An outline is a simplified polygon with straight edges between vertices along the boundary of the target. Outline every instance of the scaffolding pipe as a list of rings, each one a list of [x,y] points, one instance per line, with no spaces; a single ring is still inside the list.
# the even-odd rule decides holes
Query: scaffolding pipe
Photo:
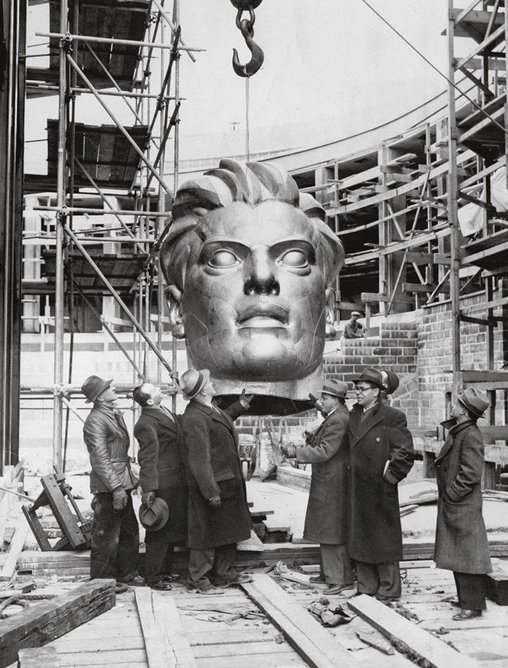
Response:
[[[170,196],[173,194],[171,192],[157,172],[154,167],[141,150],[124,127],[103,101],[100,96],[100,95],[91,82],[86,76],[71,56],[67,54],[67,60],[83,80],[103,108],[108,114],[120,131],[131,145],[134,150],[157,180]]]
[[[64,355],[64,265],[63,251],[64,235],[63,229],[66,224],[66,215],[63,211],[66,197],[66,139],[67,117],[67,91],[66,50],[67,44],[64,40],[60,40],[59,51],[59,91],[58,106],[59,112],[57,162],[57,204],[60,210],[57,216],[56,234],[55,300],[54,373],[54,383],[57,388],[63,385],[64,379],[63,359]],[[63,404],[61,395],[55,389],[54,398],[53,439],[53,467],[58,472],[62,471]],[[60,9],[60,29],[63,34],[67,28],[68,10],[68,0],[61,0]]]
[[[168,45],[160,43],[155,43],[140,41],[111,38],[104,38],[100,37],[79,35],[67,33],[34,33],[39,36],[63,40],[66,42],[78,41],[85,42],[102,43],[114,45],[122,45],[140,47],[147,47],[151,49],[157,48],[170,50],[173,49],[173,45]],[[199,52],[205,51],[205,49],[191,47],[177,46],[178,51]]]
[[[460,327],[460,285],[459,272],[460,268],[457,201],[458,189],[457,160],[457,136],[454,81],[455,77],[454,56],[454,33],[453,0],[448,0],[448,22],[447,29],[448,51],[448,140],[449,162],[447,195],[448,217],[448,223],[450,230],[450,253],[451,257],[450,278],[450,292],[452,312],[452,391],[456,395],[462,388]]]
[[[160,13],[162,17],[166,22],[173,32],[176,30],[176,26],[179,21],[179,16],[176,23],[172,22],[171,20],[164,10],[164,9],[158,1],[159,0],[152,0],[152,3],[156,6]],[[196,59],[192,52],[192,50],[188,50],[187,52],[192,61],[196,63]],[[180,35],[179,40],[182,46],[185,46],[184,40],[183,40]]]
[[[104,284],[112,296],[124,312],[136,331],[140,334],[171,376],[172,370],[170,366],[160,351],[150,338],[136,318],[132,314],[115,289],[86,250],[74,233],[67,224],[63,224],[63,229],[81,253],[84,258],[90,265]]]

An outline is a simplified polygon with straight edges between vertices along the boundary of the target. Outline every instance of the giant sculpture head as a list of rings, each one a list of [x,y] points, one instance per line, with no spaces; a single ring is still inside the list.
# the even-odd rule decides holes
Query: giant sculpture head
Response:
[[[308,407],[308,393],[318,392],[322,385],[322,360],[325,338],[327,313],[333,312],[333,282],[343,263],[344,253],[341,243],[326,224],[324,211],[310,194],[300,194],[294,179],[278,166],[256,163],[241,164],[231,160],[221,160],[218,169],[210,170],[198,179],[184,183],[176,194],[173,210],[173,222],[161,247],[160,260],[166,280],[175,335],[185,335],[189,364],[196,368],[209,368],[218,396],[223,396],[226,403],[243,389],[256,395],[250,410],[255,414],[288,414]]]

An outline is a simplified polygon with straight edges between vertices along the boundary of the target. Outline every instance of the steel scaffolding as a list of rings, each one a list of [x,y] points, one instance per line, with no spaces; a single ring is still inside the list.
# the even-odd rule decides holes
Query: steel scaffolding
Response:
[[[53,386],[36,390],[53,393],[54,407],[53,434],[53,465],[58,472],[64,467],[64,416],[72,407],[69,402],[71,373],[66,380],[64,366],[65,319],[68,314],[72,350],[74,304],[77,300],[94,315],[129,361],[133,369],[133,386],[146,376],[147,352],[156,356],[158,379],[166,372],[168,382],[175,381],[174,362],[170,365],[161,351],[165,317],[165,302],[156,244],[169,220],[168,207],[178,184],[180,85],[180,59],[182,51],[193,60],[196,49],[183,44],[179,22],[179,0],[174,0],[170,9],[160,0],[48,0],[50,30],[37,32],[37,36],[49,40],[49,67],[28,69],[28,93],[31,98],[58,92],[58,120],[48,120],[48,176],[27,175],[27,192],[32,192],[30,214],[54,217],[54,251],[45,253],[46,281],[36,278],[23,282],[24,294],[40,295],[54,290],[54,361]],[[132,327],[135,345],[131,356],[115,334],[114,328],[86,297],[91,294],[111,296],[123,317],[117,320]],[[78,104],[88,95],[108,117],[113,125],[100,126],[76,122]],[[83,215],[93,216],[102,215],[113,216],[119,226],[114,229],[105,225],[88,230],[77,223]],[[174,176],[171,184],[163,175],[169,137],[174,143]],[[153,288],[156,288],[158,317],[156,337],[150,332]],[[112,104],[119,97],[123,102],[125,114],[119,113]],[[120,249],[130,244],[130,258],[121,258]],[[34,195],[42,190],[56,192],[56,198]],[[129,127],[123,120],[126,113],[133,119]],[[160,80],[156,82],[151,70],[160,71]],[[109,254],[99,250],[107,245],[114,248]],[[111,202],[112,198],[123,203],[120,207]]]

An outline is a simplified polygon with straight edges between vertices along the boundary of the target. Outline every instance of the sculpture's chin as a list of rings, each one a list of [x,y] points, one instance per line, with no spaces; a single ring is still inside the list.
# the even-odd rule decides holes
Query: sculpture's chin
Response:
[[[296,400],[284,397],[265,395],[260,395],[255,396],[252,400],[246,415],[259,416],[267,415],[282,416],[291,415],[310,410],[315,406],[310,400]],[[217,404],[224,409],[236,401],[239,395],[216,395]]]

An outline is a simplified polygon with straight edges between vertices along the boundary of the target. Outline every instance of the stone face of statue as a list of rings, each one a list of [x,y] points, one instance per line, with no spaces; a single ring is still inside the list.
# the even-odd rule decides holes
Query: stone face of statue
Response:
[[[254,207],[236,201],[230,207],[209,212],[204,240],[197,261],[190,266],[186,275],[182,304],[183,320],[189,353],[197,368],[209,368],[213,377],[221,379],[280,381],[304,377],[317,368],[321,362],[325,333],[325,286],[322,272],[317,264],[313,231],[304,214],[288,204],[274,201],[265,201]]]
[[[184,185],[187,201],[179,208],[177,195],[175,210],[182,215],[176,219],[173,234],[161,247],[161,263],[167,280],[173,314],[180,310],[190,366],[209,369],[218,395],[235,396],[243,389],[256,395],[252,408],[254,413],[289,413],[305,408],[309,392],[318,392],[322,384],[322,359],[325,339],[328,289],[342,262],[343,254],[340,244],[319,219],[311,217],[292,202],[299,201],[297,189],[290,190],[291,197],[250,197],[251,201],[229,201],[218,185],[223,204],[210,209],[201,189]]]

